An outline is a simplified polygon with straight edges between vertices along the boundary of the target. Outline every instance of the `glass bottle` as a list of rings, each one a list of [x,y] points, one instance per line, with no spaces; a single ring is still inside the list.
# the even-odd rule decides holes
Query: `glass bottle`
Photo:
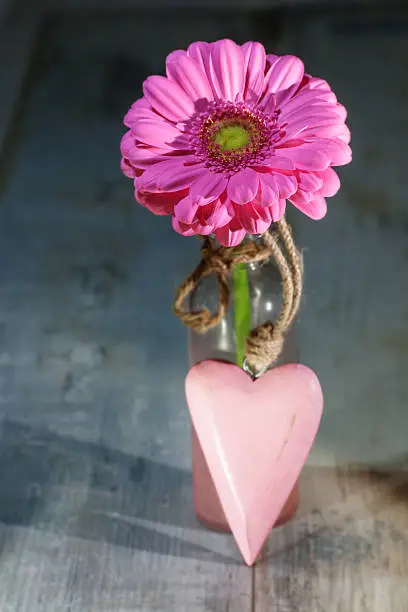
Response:
[[[251,327],[253,328],[269,320],[276,320],[280,312],[282,300],[282,283],[279,271],[272,259],[265,262],[246,264],[251,307]],[[219,531],[230,531],[195,430],[192,428],[192,457],[194,506],[197,519],[208,528]],[[234,327],[234,298],[230,279],[230,302],[228,312],[218,326],[203,334],[199,334],[189,329],[189,357],[190,367],[201,360],[214,359],[236,363],[236,351]],[[213,313],[217,308],[219,293],[218,286],[215,278],[211,276],[203,279],[191,296],[190,309],[197,310],[206,306]],[[286,335],[283,352],[275,365],[298,362],[298,353],[295,336],[295,330],[293,326]],[[275,526],[283,524],[295,514],[299,503],[299,483],[297,482],[288,499]]]

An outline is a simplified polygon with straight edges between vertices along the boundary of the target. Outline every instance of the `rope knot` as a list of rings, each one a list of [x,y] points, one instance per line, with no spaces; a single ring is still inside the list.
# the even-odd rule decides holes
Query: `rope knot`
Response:
[[[277,325],[270,321],[253,329],[250,333],[246,341],[246,363],[253,372],[263,372],[268,366],[276,361],[280,355],[282,351],[284,343],[284,331],[280,329]]]
[[[224,260],[217,250],[211,252],[206,250],[203,255],[203,259],[206,265],[206,270],[208,274],[215,273],[220,274],[227,275],[231,267],[228,262]]]
[[[278,359],[283,347],[285,333],[295,319],[301,300],[303,276],[302,260],[294,242],[291,230],[284,217],[275,224],[272,232],[267,232],[262,235],[262,241],[245,242],[235,247],[216,246],[213,238],[207,237],[204,241],[201,248],[202,259],[196,268],[178,289],[174,303],[174,311],[183,323],[198,333],[204,333],[219,324],[227,312],[229,300],[228,274],[236,264],[265,261],[272,256],[281,274],[283,289],[283,302],[280,315],[275,322],[269,321],[251,331],[246,342],[246,355],[245,362],[255,377],[264,371]],[[201,280],[212,273],[216,276],[219,288],[219,300],[216,312],[212,313],[206,308],[191,311],[184,308],[185,299],[193,292]]]

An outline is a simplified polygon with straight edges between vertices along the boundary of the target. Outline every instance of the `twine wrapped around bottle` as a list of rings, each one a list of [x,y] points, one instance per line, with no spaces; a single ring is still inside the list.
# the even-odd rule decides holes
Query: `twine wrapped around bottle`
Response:
[[[253,329],[246,340],[245,351],[246,355],[245,363],[254,376],[259,375],[276,362],[282,352],[285,334],[295,319],[299,309],[303,285],[303,273],[302,258],[295,244],[291,229],[284,217],[275,223],[273,229],[262,234],[260,242],[251,241],[243,243],[235,247],[222,247],[216,245],[214,239],[209,237],[204,240],[201,250],[201,260],[198,265],[177,290],[174,302],[174,311],[183,323],[198,333],[204,333],[218,325],[227,312],[229,301],[228,275],[234,265],[241,263],[261,262],[273,257],[281,274],[283,291],[283,300],[280,314],[276,322],[269,321]],[[185,300],[203,278],[211,274],[216,274],[219,287],[219,300],[216,312],[212,313],[206,308],[190,311],[185,309]]]

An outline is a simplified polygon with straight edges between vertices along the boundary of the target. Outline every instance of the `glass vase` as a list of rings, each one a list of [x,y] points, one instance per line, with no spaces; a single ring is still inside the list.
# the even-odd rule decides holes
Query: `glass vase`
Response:
[[[279,271],[271,259],[266,262],[246,264],[251,313],[251,329],[268,321],[276,320],[280,312],[282,301],[282,283]],[[226,519],[207,465],[198,437],[193,426],[192,431],[192,458],[194,507],[197,519],[208,528],[219,531],[231,531]],[[190,367],[196,363],[206,359],[213,359],[236,363],[236,343],[234,323],[234,298],[232,282],[230,277],[230,301],[228,311],[218,326],[203,334],[199,334],[189,329],[189,359]],[[211,276],[202,280],[191,296],[190,309],[197,310],[206,307],[215,313],[219,298],[219,289],[215,278]],[[294,326],[286,334],[284,349],[276,365],[298,362],[298,352]],[[299,504],[299,482],[297,481],[274,527],[284,523],[294,516]]]

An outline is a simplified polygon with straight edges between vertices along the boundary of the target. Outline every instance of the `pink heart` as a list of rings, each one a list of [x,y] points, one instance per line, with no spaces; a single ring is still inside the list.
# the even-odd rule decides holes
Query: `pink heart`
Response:
[[[241,552],[247,564],[252,565],[271,529],[275,523],[297,479],[306,460],[319,426],[323,407],[323,396],[318,379],[312,370],[302,365],[293,364],[281,366],[267,372],[254,382],[240,367],[232,364],[210,360],[199,363],[190,370],[186,379],[186,394],[192,419],[224,511]]]

